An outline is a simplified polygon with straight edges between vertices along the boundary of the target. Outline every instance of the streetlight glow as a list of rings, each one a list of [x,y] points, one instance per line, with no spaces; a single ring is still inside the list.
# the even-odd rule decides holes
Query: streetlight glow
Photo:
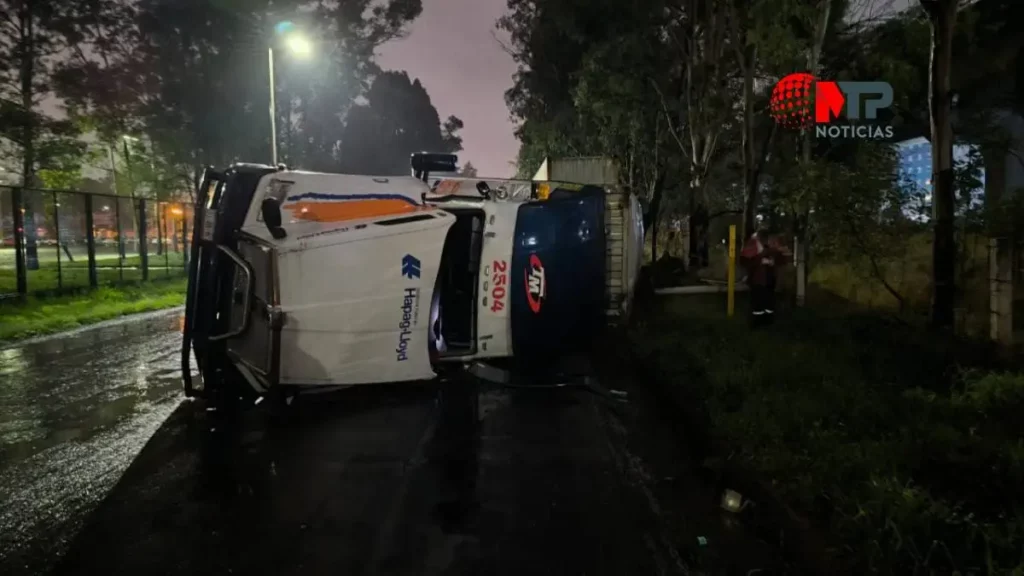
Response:
[[[293,54],[300,57],[308,57],[313,51],[313,44],[297,30],[295,24],[290,21],[282,21],[275,26],[274,31],[277,36],[282,37],[284,46]],[[276,119],[277,113],[275,93],[274,47],[272,41],[268,48],[268,74],[270,98],[269,113],[270,118],[272,163],[276,168],[278,164]]]
[[[294,54],[300,56],[307,56],[311,54],[313,50],[312,44],[309,40],[302,36],[297,34],[293,34],[285,39],[287,48]]]

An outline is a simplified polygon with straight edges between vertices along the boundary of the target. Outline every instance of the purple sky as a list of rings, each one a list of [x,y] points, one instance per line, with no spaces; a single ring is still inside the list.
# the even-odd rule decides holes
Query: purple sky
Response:
[[[418,78],[427,90],[442,119],[454,114],[466,122],[462,133],[464,150],[459,153],[461,163],[472,162],[482,176],[509,177],[515,173],[513,165],[518,149],[518,143],[513,134],[514,127],[504,101],[504,93],[511,85],[516,66],[511,57],[505,53],[492,34],[496,32],[493,24],[506,10],[505,0],[423,0],[423,13],[411,26],[407,37],[385,45],[378,52],[378,62],[383,68],[406,70],[412,78]]]

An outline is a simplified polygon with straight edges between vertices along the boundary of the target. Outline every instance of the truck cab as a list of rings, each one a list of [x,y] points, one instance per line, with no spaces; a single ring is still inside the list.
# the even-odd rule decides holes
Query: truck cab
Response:
[[[527,362],[556,356],[584,342],[603,319],[607,241],[604,192],[600,187],[497,179],[430,178],[431,172],[454,167],[453,155],[414,155],[412,177],[385,177],[293,171],[258,165],[237,165],[222,173],[208,170],[200,190],[187,301],[183,356],[186,394],[195,394],[187,359],[194,352],[206,391],[243,386],[261,395],[276,387],[342,386],[430,380],[443,370],[472,361],[514,357]]]

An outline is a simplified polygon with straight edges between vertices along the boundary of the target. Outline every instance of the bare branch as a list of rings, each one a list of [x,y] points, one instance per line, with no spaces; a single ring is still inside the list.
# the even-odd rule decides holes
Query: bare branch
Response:
[[[517,62],[521,61],[522,57],[520,53],[517,52],[506,43],[501,40],[497,35],[493,29],[489,32],[494,40],[502,50],[504,52],[513,58]]]
[[[686,147],[674,127],[672,115],[667,105],[667,102],[663,93],[654,80],[650,78],[650,81],[655,90],[658,94],[668,125],[668,131],[673,138],[677,143],[682,153],[686,155]]]

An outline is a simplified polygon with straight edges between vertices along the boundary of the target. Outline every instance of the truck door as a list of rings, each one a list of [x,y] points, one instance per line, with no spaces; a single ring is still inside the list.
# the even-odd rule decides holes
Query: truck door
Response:
[[[605,252],[606,234],[604,222],[605,199],[603,190],[586,186],[582,191],[554,190],[548,200],[520,205],[516,226],[510,274],[511,296],[510,303],[513,350],[517,359],[531,363],[542,363],[581,349],[589,343],[591,337],[603,322],[603,307],[605,287]]]

